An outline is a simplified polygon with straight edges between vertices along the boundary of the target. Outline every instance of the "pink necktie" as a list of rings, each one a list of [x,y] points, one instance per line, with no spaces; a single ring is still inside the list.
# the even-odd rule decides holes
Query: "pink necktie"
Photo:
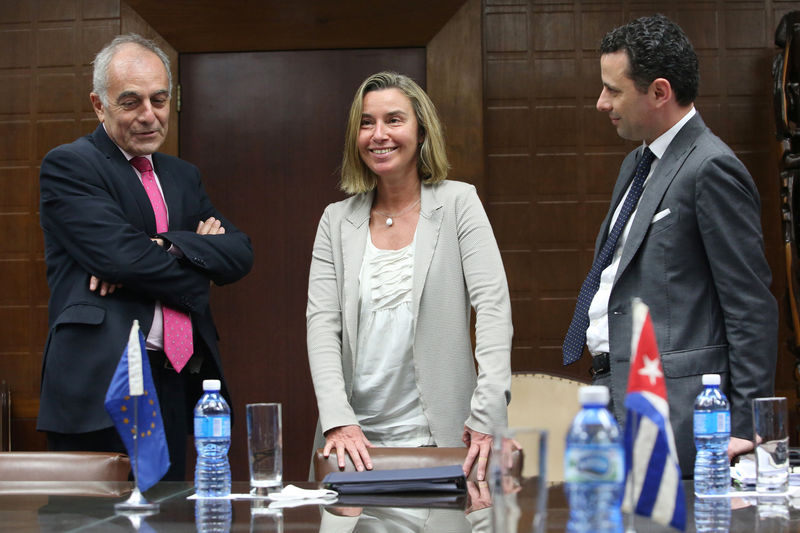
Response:
[[[193,343],[191,319],[188,314],[162,305],[164,340],[164,351],[175,370],[179,373],[193,354]],[[141,174],[142,182],[149,198],[155,215],[157,233],[167,232],[168,226],[166,207],[155,179],[150,161],[145,157],[136,156],[129,161]]]

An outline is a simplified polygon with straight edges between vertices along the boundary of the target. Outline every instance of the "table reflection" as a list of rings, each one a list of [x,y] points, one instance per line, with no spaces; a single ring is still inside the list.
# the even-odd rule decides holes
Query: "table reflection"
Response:
[[[348,500],[329,506],[306,505],[276,509],[266,500],[235,500],[209,515],[205,506],[198,509],[197,500],[187,500],[193,491],[190,483],[164,483],[157,485],[146,494],[149,500],[160,503],[159,513],[142,518],[138,523],[125,516],[115,513],[114,504],[126,498],[125,489],[101,496],[96,492],[71,495],[52,495],[32,490],[10,493],[8,485],[0,482],[0,531],[32,531],[53,532],[76,531],[119,532],[149,531],[165,533],[206,530],[212,527],[224,532],[260,531],[273,532],[406,532],[413,531],[527,533],[538,531],[564,531],[568,517],[568,507],[563,486],[550,484],[540,495],[537,478],[531,478],[520,483],[517,490],[490,492],[485,485],[470,483],[466,494],[449,498],[422,499],[406,496],[371,496],[364,501]],[[686,482],[688,523],[687,531],[729,531],[733,533],[778,533],[800,531],[800,499],[757,497],[753,494],[710,501],[693,497],[691,482]],[[631,520],[637,533],[672,532],[670,528],[658,525],[644,517],[626,517],[626,526]],[[234,483],[234,493],[249,492],[248,483]],[[535,512],[544,497],[547,512]],[[313,484],[301,483],[302,488],[316,488]]]

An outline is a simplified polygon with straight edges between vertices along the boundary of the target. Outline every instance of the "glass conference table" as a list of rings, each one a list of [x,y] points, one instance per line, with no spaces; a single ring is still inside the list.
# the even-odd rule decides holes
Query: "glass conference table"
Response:
[[[272,510],[266,500],[232,500],[230,526],[213,531],[247,532],[251,531],[340,533],[361,532],[409,533],[414,532],[493,532],[493,512],[508,518],[508,530],[516,533],[564,531],[569,513],[562,484],[552,485],[540,492],[535,480],[528,480],[517,493],[492,498],[486,486],[470,485],[468,493],[460,497],[389,500],[373,497],[371,501],[352,500],[325,506],[309,505]],[[131,483],[98,483],[0,482],[0,531],[25,532],[29,531],[58,532],[83,531],[110,532],[186,532],[203,530],[204,525],[196,521],[196,499],[186,499],[194,493],[191,483],[166,482],[158,484],[145,494],[149,501],[160,503],[159,512],[149,516],[131,517],[115,513],[114,504],[127,498],[131,490]],[[733,497],[729,530],[733,532],[800,532],[800,512],[786,502],[759,504],[754,500]],[[637,516],[633,523],[637,532],[675,531]],[[694,496],[687,498],[687,531],[696,531],[694,520]],[[233,493],[246,493],[249,489],[247,482],[234,482]],[[317,488],[312,483],[293,483],[304,488]],[[686,493],[691,495],[691,482],[685,482]],[[546,511],[536,513],[537,507]]]

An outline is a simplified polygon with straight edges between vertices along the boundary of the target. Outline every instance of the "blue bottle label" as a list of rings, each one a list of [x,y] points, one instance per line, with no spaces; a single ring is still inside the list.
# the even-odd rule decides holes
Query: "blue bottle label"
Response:
[[[610,447],[606,445],[601,446],[595,445],[585,445],[583,446],[569,446],[565,453],[565,482],[570,483],[603,482],[622,483],[624,478],[624,457],[623,450],[617,446]]]
[[[716,434],[723,433],[730,434],[730,413],[727,411],[718,411],[716,412],[698,412],[694,413],[693,423],[695,435],[710,434]]]
[[[229,438],[231,434],[230,421],[230,416],[224,415],[218,416],[194,417],[194,434],[196,438],[210,438],[214,437]]]

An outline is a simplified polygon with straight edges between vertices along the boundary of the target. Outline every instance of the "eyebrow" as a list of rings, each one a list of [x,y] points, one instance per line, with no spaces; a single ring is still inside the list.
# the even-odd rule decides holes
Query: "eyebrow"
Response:
[[[130,91],[123,91],[117,98],[117,103],[125,98],[132,96],[134,97],[141,98],[141,94],[137,92],[128,90]],[[149,97],[150,98],[161,95],[169,95],[169,91],[166,89],[161,89],[151,94]]]
[[[135,91],[124,91],[118,95],[117,100],[118,102],[126,98],[131,96],[139,98],[142,96],[137,92]]]
[[[406,116],[409,114],[404,111],[399,109],[397,110],[393,110],[386,113],[385,114],[389,116],[399,115]],[[367,117],[372,118],[373,116],[372,114],[368,113],[362,112],[362,118]]]

